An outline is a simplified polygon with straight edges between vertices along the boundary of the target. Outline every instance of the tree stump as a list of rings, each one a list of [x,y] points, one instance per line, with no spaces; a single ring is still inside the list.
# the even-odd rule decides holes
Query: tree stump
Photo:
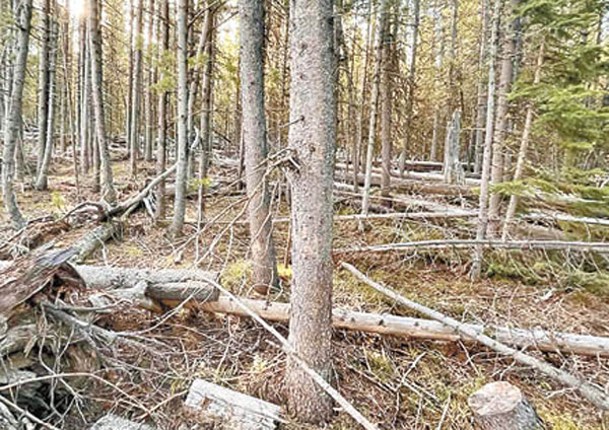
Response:
[[[468,404],[474,415],[474,421],[477,427],[482,430],[540,430],[546,428],[543,422],[538,416],[534,408],[525,398],[520,389],[507,382],[493,382],[484,386],[473,394],[468,399]]]

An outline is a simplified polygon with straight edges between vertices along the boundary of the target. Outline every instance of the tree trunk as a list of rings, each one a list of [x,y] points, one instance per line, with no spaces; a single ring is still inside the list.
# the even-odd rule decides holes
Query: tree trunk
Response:
[[[370,107],[369,130],[366,157],[365,183],[364,185],[362,205],[362,214],[365,215],[368,213],[371,185],[372,169],[374,150],[377,111],[380,88],[380,81],[383,44],[385,26],[385,22],[387,14],[388,0],[381,0],[379,6],[378,19],[375,37],[375,62]]]
[[[496,62],[499,25],[499,16],[503,0],[494,0],[493,10],[490,23],[491,27],[491,39],[490,44],[486,116],[485,135],[479,203],[479,214],[478,218],[476,239],[480,241],[485,239],[488,222],[488,207],[489,185],[494,129],[495,99],[495,94]],[[475,249],[471,272],[472,279],[478,279],[481,274],[483,251],[483,247],[479,246]]]
[[[147,40],[147,55],[148,59],[147,72],[147,85],[145,93],[144,107],[145,113],[145,128],[144,151],[144,158],[146,162],[152,161],[153,145],[153,126],[152,122],[153,100],[153,82],[154,68],[152,64],[152,58],[153,54],[152,49],[154,39],[155,40],[153,32],[154,24],[155,4],[155,0],[149,0],[147,5],[149,5],[147,13],[148,17]]]
[[[333,47],[333,0],[292,0],[290,4],[291,36],[291,66],[289,147],[300,167],[288,172],[292,196],[292,255],[293,273],[289,340],[298,357],[327,381],[331,375],[331,352],[332,280],[333,265],[331,257],[333,200],[332,196],[336,129],[336,111],[335,88],[336,60]],[[326,421],[332,416],[332,400],[298,364],[297,360],[290,355],[286,372],[286,387],[289,407],[301,421],[318,423]]]
[[[89,129],[90,119],[89,104],[91,87],[90,82],[90,58],[88,46],[88,31],[85,17],[82,17],[79,24],[79,35],[80,39],[79,56],[79,95],[79,105],[80,115],[78,115],[79,121],[80,150],[81,164],[83,174],[87,174],[90,168],[89,143],[91,134]]]
[[[116,201],[116,193],[114,188],[113,179],[105,127],[105,119],[103,93],[102,56],[100,14],[98,7],[98,0],[89,0],[89,15],[88,19],[90,35],[91,69],[93,108],[95,115],[95,127],[99,149],[99,153],[101,168],[101,173],[102,199],[111,205]]]
[[[353,186],[354,192],[358,192],[359,186],[358,176],[360,171],[361,150],[363,142],[363,128],[365,105],[365,100],[367,85],[367,72],[370,60],[369,52],[372,41],[372,2],[368,2],[366,33],[364,52],[364,62],[361,73],[361,78],[359,99],[359,104],[356,134],[353,151]]]
[[[541,430],[546,428],[533,407],[526,399],[520,389],[507,382],[502,381],[487,384],[473,394],[468,399],[468,404],[473,413],[474,421],[480,430]]]
[[[489,14],[488,10],[490,5],[490,0],[482,0],[481,20],[482,24],[480,39],[480,43],[478,69],[480,75],[478,79],[477,98],[474,149],[474,166],[473,171],[477,174],[481,173],[483,153],[484,132],[485,110],[487,99],[487,95],[484,83],[483,73],[485,65],[488,59],[488,40],[487,36],[489,23]]]
[[[449,184],[458,184],[460,185],[465,183],[465,174],[459,158],[461,124],[461,114],[459,110],[453,111],[452,120],[448,123],[445,146],[444,171],[444,181]]]
[[[41,31],[42,35],[41,40],[39,56],[38,108],[38,143],[36,172],[36,176],[39,176],[44,156],[47,140],[47,135],[48,127],[47,127],[49,103],[49,54],[51,41],[52,37],[51,32],[51,19],[52,13],[51,4],[51,0],[43,0],[41,14]]]
[[[272,235],[272,220],[270,212],[270,197],[267,185],[266,174],[268,151],[265,112],[265,99],[263,66],[264,60],[264,4],[258,0],[241,0],[239,4],[240,24],[240,71],[243,136],[245,155],[246,183],[249,202],[248,202],[251,254],[253,262],[253,283],[256,290],[261,293],[266,293],[271,288],[278,287],[275,250]]]
[[[215,10],[211,8],[206,11],[206,20],[208,23],[208,34],[206,35],[205,54],[206,59],[203,71],[202,94],[202,111],[200,119],[201,141],[200,162],[198,175],[199,179],[198,196],[198,219],[200,223],[204,216],[204,212],[205,194],[207,177],[212,151],[213,142],[212,123],[213,97],[213,73],[215,52],[214,43]]]
[[[26,72],[32,12],[32,0],[23,0],[18,5],[15,11],[15,20],[17,24],[16,56],[14,61],[12,90],[10,98],[10,106],[7,116],[3,154],[2,179],[2,188],[4,205],[14,229],[18,230],[25,225],[25,221],[18,207],[13,185],[15,152],[22,118],[23,91]]]
[[[381,195],[386,196],[390,194],[389,190],[391,177],[391,167],[393,143],[392,142],[392,90],[392,68],[394,36],[390,30],[391,23],[389,19],[385,17],[384,21],[383,38],[381,58],[382,58],[380,83],[381,117],[381,147],[382,169]],[[391,0],[389,7],[392,8],[395,3]]]
[[[133,56],[133,74],[132,87],[130,125],[128,140],[128,145],[130,149],[130,174],[133,179],[137,176],[137,165],[139,157],[139,117],[141,96],[142,64],[143,34],[142,35],[143,12],[143,0],[137,0],[138,2],[135,11],[135,16],[133,32],[134,37]]]
[[[156,172],[158,176],[165,171],[166,164],[167,142],[167,114],[169,93],[163,89],[159,94],[158,99],[157,147],[156,156]],[[161,65],[159,68],[159,81],[163,82],[169,71],[165,70],[162,60],[169,50],[169,0],[160,0],[159,9],[161,13],[159,22],[160,30],[160,40],[159,61]],[[159,183],[156,195],[157,202],[155,212],[155,218],[158,220],[165,218],[165,179]]]
[[[512,12],[517,0],[507,0],[504,13],[503,26],[503,35],[501,45],[501,68],[497,90],[497,107],[493,139],[490,186],[491,188],[503,182],[504,160],[504,144],[507,133],[509,104],[508,95],[511,90],[513,70],[514,38]],[[489,201],[487,235],[492,238],[498,234],[500,223],[500,209],[501,195],[496,192],[491,192]]]
[[[178,45],[177,60],[177,66],[178,70],[177,83],[178,84],[177,93],[178,98],[177,103],[178,112],[177,125],[177,168],[175,186],[174,217],[169,231],[175,237],[181,235],[184,223],[185,211],[185,204],[187,181],[188,157],[187,117],[188,113],[188,49],[187,42],[188,28],[187,24],[188,18],[188,0],[178,0],[177,27],[177,41]]]
[[[420,0],[413,0],[413,10],[412,39],[410,49],[410,58],[407,85],[406,94],[406,108],[404,130],[405,128],[403,146],[399,160],[399,167],[400,175],[403,175],[406,165],[406,160],[410,145],[412,120],[413,115],[416,79],[416,67],[420,18]]]
[[[54,144],[54,136],[56,97],[56,68],[58,44],[58,23],[56,17],[51,17],[49,26],[50,42],[48,48],[48,54],[47,65],[48,71],[47,82],[48,88],[47,101],[48,105],[47,112],[48,117],[46,123],[47,130],[45,134],[46,140],[42,159],[38,169],[35,187],[38,190],[48,190],[48,171],[50,166]],[[56,9],[56,3],[53,8]]]
[[[523,174],[527,151],[533,119],[533,106],[531,102],[528,102],[525,120],[518,157],[513,180],[516,181],[520,180]],[[518,196],[514,194],[510,198],[506,214],[503,228],[502,239],[507,240],[518,202]],[[535,85],[539,84],[541,77],[541,70],[543,62],[544,48],[544,41],[542,40],[539,48],[539,52],[535,69],[533,83]]]

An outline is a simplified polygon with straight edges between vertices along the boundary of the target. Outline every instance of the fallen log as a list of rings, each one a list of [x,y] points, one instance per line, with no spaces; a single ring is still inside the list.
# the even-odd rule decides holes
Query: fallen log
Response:
[[[579,251],[605,253],[609,253],[609,243],[603,242],[548,241],[516,241],[482,240],[457,239],[453,240],[434,240],[396,243],[345,248],[338,249],[333,252],[336,254],[370,252],[381,252],[404,251],[416,249],[469,249],[480,245],[484,248],[508,250],[518,250],[522,251],[531,250],[535,250],[552,251],[556,250],[569,251]]]
[[[366,313],[339,309],[333,309],[333,324],[335,328],[369,333],[439,341],[457,342],[469,339],[457,331],[439,322],[431,320],[383,314]],[[538,329],[525,329],[478,325],[474,324],[463,324],[466,328],[478,333],[486,333],[505,343],[522,348],[532,348],[547,352],[556,352],[590,356],[598,356],[609,357],[609,338],[565,333],[556,333]],[[290,304],[286,303],[271,302],[239,298],[247,307],[265,320],[288,323],[289,319]],[[241,316],[249,316],[233,299],[222,296],[216,301],[210,301],[201,305],[201,309],[210,312],[231,314]]]
[[[533,212],[523,216],[524,219],[528,220],[537,221],[564,222],[575,223],[579,223],[591,225],[609,226],[609,219],[589,217],[584,217],[572,216],[567,214],[557,213]]]
[[[546,428],[533,407],[524,396],[520,389],[507,382],[502,381],[487,384],[473,394],[468,399],[468,404],[473,413],[474,421],[480,430],[541,430]]]
[[[459,196],[470,197],[474,196],[474,187],[466,185],[452,185],[440,183],[426,183],[419,180],[394,178],[391,182],[390,188],[399,192],[405,193],[428,194],[433,194],[451,196]],[[352,180],[352,174],[348,175],[341,171],[337,171],[334,178],[343,182],[348,182]],[[381,182],[381,175],[372,173],[372,186],[380,186]],[[361,173],[358,177],[358,183],[363,186],[364,184],[364,177]]]
[[[77,254],[71,260],[72,262],[79,263],[84,261],[106,242],[119,233],[120,229],[119,224],[111,222],[107,222],[88,232],[70,247],[77,250]]]
[[[244,430],[272,430],[276,428],[276,421],[284,421],[280,419],[281,407],[263,400],[199,379],[195,379],[190,388],[185,403],[187,407],[199,412],[204,412],[221,420],[221,428]]]
[[[341,266],[349,271],[358,279],[374,289],[402,305],[437,321],[453,329],[464,336],[516,361],[534,369],[562,384],[577,391],[592,404],[603,410],[609,410],[609,396],[596,386],[548,363],[504,344],[483,333],[479,333],[460,322],[437,311],[401,296],[393,290],[370,279],[352,265],[342,262]]]
[[[391,181],[392,182],[396,180],[409,179],[430,182],[439,182],[437,183],[445,182],[445,178],[442,172],[443,166],[436,173],[430,172],[417,172],[412,170],[404,172],[401,176],[399,170],[395,169],[390,169]],[[475,186],[479,186],[480,182],[480,179],[468,177],[471,176],[468,174],[466,180],[465,185]],[[347,164],[337,162],[335,167],[341,171],[346,171]],[[372,172],[379,175],[382,173],[382,169],[377,167],[373,167]]]

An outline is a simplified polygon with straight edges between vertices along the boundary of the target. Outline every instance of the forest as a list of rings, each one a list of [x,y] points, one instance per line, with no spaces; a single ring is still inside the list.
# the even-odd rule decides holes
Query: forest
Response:
[[[366,429],[609,430],[609,0],[0,0],[0,166],[2,190],[0,216],[0,429],[181,430],[195,429],[264,430]]]

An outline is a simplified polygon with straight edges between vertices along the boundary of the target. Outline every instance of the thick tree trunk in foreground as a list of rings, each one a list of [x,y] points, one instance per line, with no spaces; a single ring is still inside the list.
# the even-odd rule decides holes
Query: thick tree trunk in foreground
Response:
[[[105,127],[105,117],[103,95],[102,61],[100,19],[98,5],[98,0],[89,0],[89,17],[88,21],[90,34],[91,68],[93,104],[95,116],[95,124],[96,132],[99,148],[99,154],[101,165],[101,174],[102,199],[111,204],[115,202],[116,198],[116,193],[114,188],[113,179]]]
[[[25,225],[25,221],[17,205],[13,184],[15,165],[15,155],[22,117],[23,90],[25,80],[31,23],[32,9],[32,0],[23,0],[17,7],[15,16],[18,30],[16,45],[16,57],[14,61],[13,84],[10,99],[10,106],[7,116],[3,154],[2,177],[2,188],[4,205],[13,226],[16,230],[21,228]]]
[[[291,70],[289,147],[300,166],[288,172],[292,196],[292,251],[293,271],[290,330],[289,339],[299,357],[327,381],[331,375],[331,347],[332,279],[333,265],[331,257],[333,204],[332,197],[336,128],[336,103],[334,91],[336,70],[333,43],[333,2],[329,0],[292,0],[290,4],[291,36]],[[320,423],[328,420],[332,413],[332,398],[315,383],[290,355],[285,379],[289,408],[303,421]]]
[[[188,104],[188,57],[187,36],[188,30],[187,26],[188,16],[188,0],[179,0],[177,5],[178,7],[177,22],[177,36],[178,46],[177,61],[178,75],[177,106],[178,110],[177,125],[177,168],[175,186],[174,216],[170,230],[170,234],[175,237],[181,235],[185,216],[185,206],[187,182],[188,158],[188,145],[187,126]]]
[[[243,138],[245,153],[246,184],[249,201],[248,205],[251,249],[254,288],[263,294],[270,288],[278,286],[278,279],[276,267],[276,257],[272,233],[272,221],[269,209],[270,199],[265,176],[267,164],[266,159],[268,154],[264,99],[263,51],[264,47],[264,4],[257,0],[241,0],[239,5],[240,21],[240,71]]]
[[[480,430],[541,430],[546,428],[533,407],[527,400],[518,388],[507,382],[502,381],[487,384],[473,394],[468,399],[468,404],[473,413],[474,421]]]

